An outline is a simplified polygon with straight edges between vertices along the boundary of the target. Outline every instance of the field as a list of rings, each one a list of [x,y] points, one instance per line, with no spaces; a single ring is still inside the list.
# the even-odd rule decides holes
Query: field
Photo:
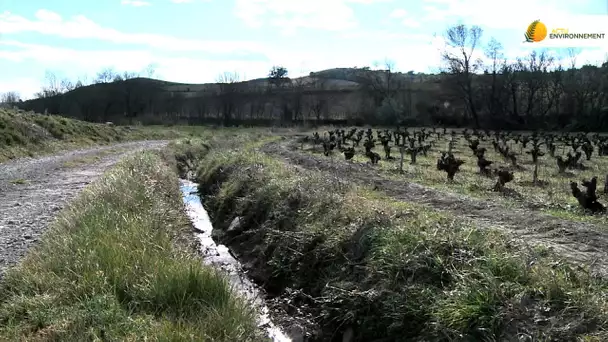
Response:
[[[382,158],[374,165],[365,151],[365,132],[358,146],[351,138],[342,139],[333,126],[311,131],[300,129],[216,129],[201,127],[154,127],[146,131],[177,138],[160,153],[148,152],[120,163],[66,209],[33,251],[0,282],[0,338],[11,340],[93,339],[152,340],[261,340],[247,305],[228,289],[222,276],[199,265],[188,241],[189,232],[178,199],[175,169],[182,178],[189,173],[200,184],[199,192],[214,224],[214,240],[229,247],[252,279],[265,289],[274,320],[289,334],[313,341],[339,340],[362,341],[603,341],[608,339],[608,257],[607,213],[584,211],[572,193],[570,181],[579,182],[580,200],[592,209],[608,200],[603,191],[608,156],[597,155],[604,138],[587,134],[594,150],[589,161],[583,156],[560,172],[546,145],[555,146],[554,156],[567,156],[584,136],[541,133],[536,182],[531,154],[533,141],[521,144],[531,132],[502,132],[498,138],[491,133],[456,130],[409,129],[402,168],[393,130],[390,142],[392,159],[386,159],[381,141],[388,135],[384,128],[371,130],[376,145],[369,150]],[[441,152],[451,150],[455,158],[442,164],[461,164],[452,181],[437,165]],[[483,159],[495,162],[481,175],[472,145],[475,140],[486,150]],[[599,178],[597,202],[580,182],[595,176]],[[66,167],[76,167],[102,159],[102,154],[72,160]],[[98,129],[125,130],[95,124]],[[417,151],[415,164],[410,158]]]
[[[277,310],[287,316],[299,316],[314,340],[337,334],[353,335],[356,342],[388,339],[447,340],[573,340],[604,341],[608,306],[604,294],[605,288],[607,231],[603,214],[592,215],[577,208],[577,200],[571,197],[569,182],[599,176],[606,159],[593,154],[590,161],[583,161],[588,170],[568,170],[556,177],[557,168],[548,155],[541,157],[537,186],[532,184],[532,169],[524,154],[519,155],[517,167],[497,156],[488,138],[480,144],[487,147],[486,158],[495,161],[499,170],[513,171],[514,179],[498,191],[492,191],[498,176],[492,172],[487,176],[479,175],[475,157],[459,131],[452,150],[456,157],[466,161],[451,182],[437,168],[438,151],[446,149],[447,136],[440,136],[424,156],[420,154],[412,166],[407,155],[402,173],[399,169],[399,152],[393,154],[397,160],[382,160],[375,166],[366,161],[362,140],[352,160],[347,161],[337,145],[326,157],[323,152],[323,130],[319,130],[321,139],[315,148],[312,132],[273,132],[274,140],[246,149],[214,144],[211,151],[199,164],[197,175],[203,197],[216,229],[216,239],[229,246],[241,259],[251,277],[266,288]],[[240,217],[241,227],[230,226],[236,217]],[[555,156],[568,152],[558,144]]]
[[[595,177],[603,184],[608,172],[608,156],[598,156],[598,146],[593,144],[594,151],[588,161],[578,146],[580,167],[568,167],[560,174],[556,157],[561,156],[566,160],[568,153],[575,154],[567,136],[578,137],[577,134],[562,135],[556,132],[554,140],[555,152],[552,157],[547,148],[546,138],[539,138],[541,145],[539,150],[542,155],[538,157],[538,171],[536,184],[533,177],[535,166],[531,154],[532,142],[528,142],[525,148],[520,140],[524,136],[530,136],[530,132],[519,133],[505,132],[511,136],[499,139],[503,145],[508,146],[516,159],[516,165],[493,147],[494,136],[483,133],[470,139],[479,141],[479,148],[485,148],[485,159],[493,162],[489,168],[511,170],[515,177],[507,186],[506,191],[492,191],[497,179],[491,173],[482,175],[477,164],[478,159],[470,146],[470,142],[462,135],[462,130],[456,130],[452,151],[455,157],[464,161],[453,181],[448,181],[445,172],[437,169],[437,159],[442,151],[447,151],[452,134],[444,134],[437,130],[438,134],[433,133],[423,142],[429,146],[425,156],[419,151],[416,162],[412,165],[410,155],[406,150],[403,171],[399,173],[400,148],[390,141],[391,155],[396,160],[380,161],[369,173],[394,180],[412,182],[439,190],[444,190],[486,201],[488,205],[496,206],[519,207],[535,210],[540,210],[558,216],[579,220],[607,224],[606,216],[589,215],[580,208],[576,198],[571,194],[570,181],[580,182]],[[311,157],[318,158],[324,154],[322,144],[308,143],[300,150]],[[354,158],[354,169],[359,164],[369,161],[362,140]],[[347,165],[343,155],[335,150],[329,159]],[[382,144],[377,140],[375,150],[382,158],[386,159]],[[599,193],[600,199],[608,200],[608,193]],[[415,130],[410,129],[411,133],[415,135]]]

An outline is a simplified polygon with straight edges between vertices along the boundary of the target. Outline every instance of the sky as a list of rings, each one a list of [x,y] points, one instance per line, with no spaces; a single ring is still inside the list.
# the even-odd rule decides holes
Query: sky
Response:
[[[484,30],[481,43],[486,44],[491,37],[501,42],[509,59],[528,54],[530,49],[522,46],[523,33],[530,21],[554,15],[605,15],[608,24],[608,3],[604,0],[512,0],[504,2],[477,0],[421,0],[417,1],[391,0],[99,0],[95,1],[41,0],[0,0],[0,92],[17,91],[24,98],[29,98],[45,83],[45,74],[50,71],[59,78],[91,80],[100,69],[111,67],[117,71],[142,72],[152,64],[156,78],[183,83],[200,83],[213,82],[224,72],[235,72],[243,79],[265,77],[273,65],[285,66],[292,77],[306,75],[310,72],[337,67],[372,66],[390,59],[398,71],[435,72],[440,65],[440,51],[444,44],[442,35],[448,27],[458,24],[477,25]],[[583,48],[576,63],[597,63],[605,58],[608,47]]]

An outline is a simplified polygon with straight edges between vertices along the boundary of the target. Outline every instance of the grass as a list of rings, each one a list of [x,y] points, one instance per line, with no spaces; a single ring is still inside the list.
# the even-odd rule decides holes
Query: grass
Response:
[[[67,168],[83,165],[89,164],[100,161],[102,156],[98,155],[90,155],[92,156],[88,156],[76,158],[68,161],[63,162],[62,165],[64,167],[69,167]]]
[[[520,144],[516,145],[511,141],[518,156],[518,163],[523,169],[514,171],[515,179],[506,185],[510,190],[510,196],[491,191],[497,179],[479,175],[476,159],[463,136],[458,138],[453,150],[456,157],[465,161],[456,176],[454,182],[447,182],[445,173],[436,169],[437,159],[441,151],[447,150],[447,138],[432,138],[434,145],[426,157],[418,154],[417,163],[411,166],[408,154],[405,156],[404,175],[395,174],[399,166],[399,151],[395,146],[391,150],[391,155],[395,157],[395,161],[381,160],[377,168],[380,175],[394,179],[410,181],[438,189],[467,195],[480,199],[496,201],[506,206],[526,204],[531,205],[558,217],[567,217],[574,220],[591,222],[608,226],[608,218],[604,216],[590,216],[579,208],[577,201],[571,194],[569,181],[579,182],[583,179],[588,180],[594,176],[598,176],[598,181],[603,182],[608,165],[608,157],[598,157],[595,152],[590,161],[583,161],[588,170],[570,170],[564,175],[558,174],[556,160],[550,157],[545,148],[541,149],[547,154],[539,159],[539,179],[546,183],[542,186],[534,186],[532,181],[534,167],[531,156],[525,153],[526,149],[522,149]],[[510,165],[492,147],[490,140],[480,142],[480,147],[486,147],[486,159],[494,162],[493,167],[506,167]],[[370,161],[364,155],[363,140],[354,158],[355,162],[366,162]],[[307,153],[322,156],[323,150],[321,146],[314,147],[309,144],[303,149]],[[564,155],[572,149],[558,144],[556,155]],[[598,191],[598,196],[603,203],[608,203],[608,196]],[[378,143],[375,151],[384,157],[383,147]],[[335,160],[345,163],[343,156],[339,155]]]
[[[97,151],[93,154],[85,156],[79,157],[63,162],[61,166],[68,168],[80,166],[94,163],[100,161],[103,157],[117,153],[126,151],[126,149],[120,148],[112,148],[107,150]]]
[[[59,116],[38,114],[9,109],[0,108],[0,162],[20,157],[41,155],[53,153],[64,150],[136,140],[155,139],[172,139],[197,135],[201,128],[177,126],[172,127],[158,126],[115,126],[103,124],[98,124],[66,118]]]
[[[601,341],[607,339],[608,305],[605,283],[593,278],[584,270],[561,263],[542,247],[526,247],[509,240],[498,232],[479,229],[472,224],[418,205],[395,201],[367,188],[345,183],[316,172],[307,172],[250,149],[217,148],[206,154],[197,171],[200,190],[221,242],[236,250],[243,260],[252,262],[256,269],[251,274],[273,294],[280,295],[288,288],[296,289],[297,306],[316,318],[326,339],[353,326],[356,340],[368,341],[380,338],[392,340],[475,341],[510,340],[526,334],[534,340],[570,340]],[[239,234],[226,229],[237,215],[246,229]]]
[[[203,266],[191,242],[191,227],[185,214],[176,174],[158,153],[146,152],[123,161],[85,189],[83,193],[65,209],[43,237],[41,243],[32,249],[21,263],[7,272],[0,284],[0,341],[79,341],[110,340],[133,341],[261,341],[253,310],[231,290],[227,280],[213,269]]]

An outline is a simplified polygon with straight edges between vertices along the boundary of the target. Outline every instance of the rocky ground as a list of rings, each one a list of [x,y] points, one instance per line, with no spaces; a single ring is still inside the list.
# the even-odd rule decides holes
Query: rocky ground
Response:
[[[0,164],[0,278],[7,268],[19,261],[36,242],[55,217],[56,213],[63,208],[66,202],[74,198],[81,189],[126,155],[164,146],[167,141],[141,141],[70,151],[62,154],[33,159],[29,158],[20,159]]]

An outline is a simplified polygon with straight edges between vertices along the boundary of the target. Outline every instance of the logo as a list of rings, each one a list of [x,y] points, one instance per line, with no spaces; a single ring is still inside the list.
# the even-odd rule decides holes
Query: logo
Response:
[[[551,39],[605,39],[605,33],[590,32],[586,33],[571,33],[569,29],[563,28],[557,28],[552,30],[548,37]]]
[[[530,43],[543,41],[547,36],[547,27],[539,20],[534,20],[528,27],[524,35],[525,37],[525,42]]]

